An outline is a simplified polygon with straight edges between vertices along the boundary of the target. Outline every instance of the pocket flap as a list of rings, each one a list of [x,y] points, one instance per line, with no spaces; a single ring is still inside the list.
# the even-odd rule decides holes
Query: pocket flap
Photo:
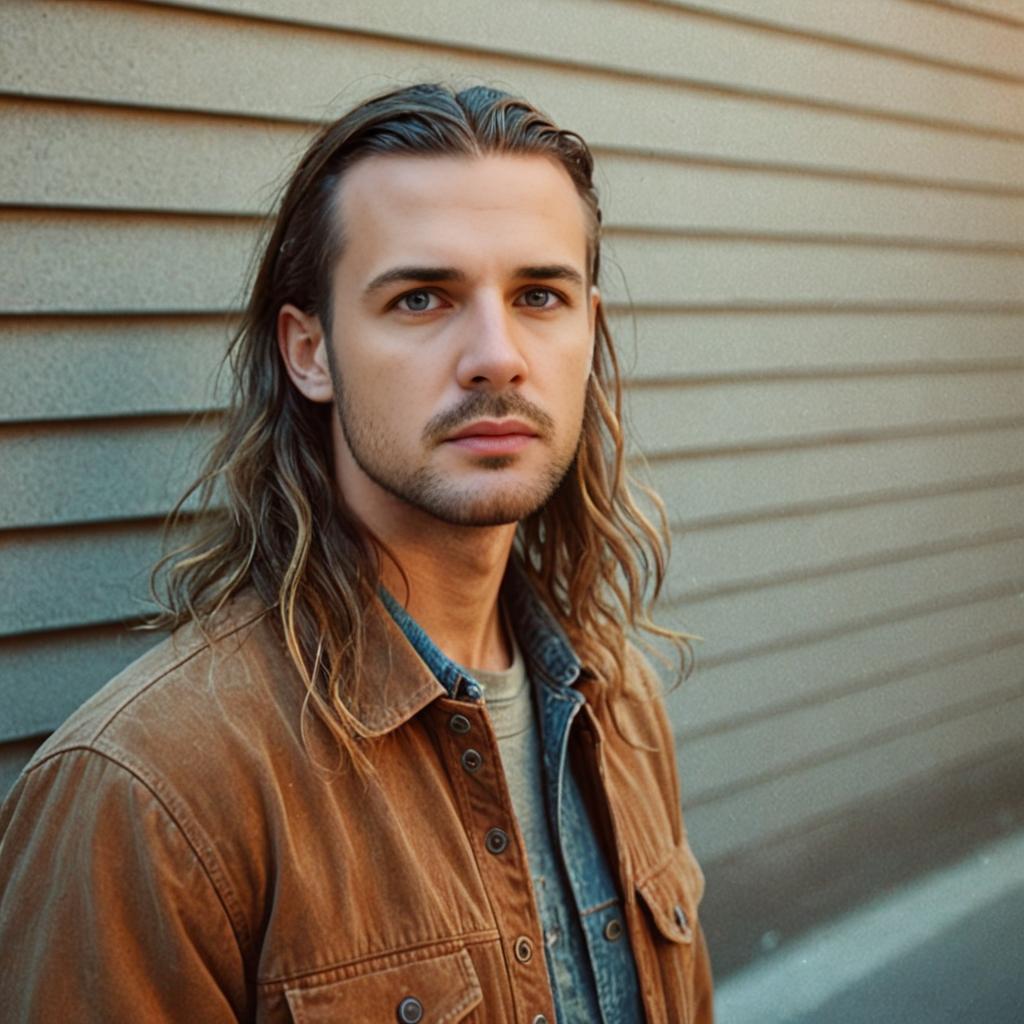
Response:
[[[286,997],[295,1024],[324,1024],[349,1021],[382,1022],[408,1021],[414,1024],[453,1024],[462,1019],[483,1000],[480,985],[469,953],[464,949],[445,955],[403,964],[324,984],[287,990]]]
[[[691,943],[696,929],[698,906],[704,890],[704,876],[684,837],[682,844],[674,849],[660,865],[637,882],[636,889],[663,937],[675,943]]]

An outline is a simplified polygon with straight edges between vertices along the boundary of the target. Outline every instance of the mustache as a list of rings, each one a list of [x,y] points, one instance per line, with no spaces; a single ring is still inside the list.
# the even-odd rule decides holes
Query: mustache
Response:
[[[423,440],[428,443],[441,443],[448,435],[462,426],[479,419],[498,419],[513,417],[527,421],[538,430],[538,434],[543,437],[552,432],[555,426],[553,418],[542,409],[516,392],[505,392],[498,394],[479,391],[471,393],[455,407],[438,414],[429,420],[423,431]]]

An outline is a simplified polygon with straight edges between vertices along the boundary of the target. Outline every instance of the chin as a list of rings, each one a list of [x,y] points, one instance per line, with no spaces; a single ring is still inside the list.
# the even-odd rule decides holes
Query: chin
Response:
[[[544,507],[555,493],[571,464],[551,463],[539,469],[515,468],[516,457],[496,456],[485,460],[486,465],[477,464],[477,472],[461,476],[443,472],[434,467],[422,467],[410,474],[382,472],[383,467],[360,463],[364,472],[382,488],[405,503],[441,522],[464,527],[494,527],[518,523]]]
[[[453,525],[472,527],[489,527],[515,524],[539,510],[548,500],[548,494],[533,497],[518,488],[505,493],[482,496],[450,495],[447,500],[431,502],[429,506],[420,506],[436,518]]]

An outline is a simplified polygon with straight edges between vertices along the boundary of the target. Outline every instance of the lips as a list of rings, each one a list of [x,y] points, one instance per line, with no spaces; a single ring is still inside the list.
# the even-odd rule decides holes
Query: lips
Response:
[[[486,455],[515,454],[537,439],[537,429],[522,421],[511,419],[504,420],[482,420],[466,425],[446,438],[446,442],[477,454]]]
[[[526,436],[533,437],[537,435],[536,429],[522,421],[512,419],[504,420],[480,420],[465,426],[448,437],[447,440],[451,441],[475,437]]]

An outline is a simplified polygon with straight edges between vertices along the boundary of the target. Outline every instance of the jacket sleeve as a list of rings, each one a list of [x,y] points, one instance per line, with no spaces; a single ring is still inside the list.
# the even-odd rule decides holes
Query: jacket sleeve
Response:
[[[0,812],[0,1000],[6,1022],[30,1024],[70,1021],[94,1024],[134,1020],[155,1024],[192,1020],[216,1024],[244,1019],[247,1010],[244,960],[221,895],[178,821],[153,791],[124,766],[93,750],[75,749],[46,758],[24,774]]]

